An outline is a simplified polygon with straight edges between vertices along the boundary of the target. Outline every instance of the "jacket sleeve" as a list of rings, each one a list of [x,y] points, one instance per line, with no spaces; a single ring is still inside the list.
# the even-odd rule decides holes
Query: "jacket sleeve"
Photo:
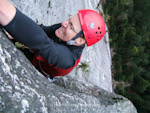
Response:
[[[59,24],[55,24],[51,26],[46,26],[42,24],[40,26],[50,38],[52,36],[54,35],[56,30],[60,27],[61,27],[61,23],[57,23]]]
[[[2,27],[18,41],[33,49],[36,49],[38,52],[38,54],[47,60],[49,64],[55,65],[55,66],[66,69],[73,66],[75,62],[73,58],[73,55],[71,51],[68,47],[61,44],[56,43],[48,37],[48,35],[44,32],[42,28],[29,18],[22,13],[17,9],[16,15],[15,16],[11,22],[7,25]]]

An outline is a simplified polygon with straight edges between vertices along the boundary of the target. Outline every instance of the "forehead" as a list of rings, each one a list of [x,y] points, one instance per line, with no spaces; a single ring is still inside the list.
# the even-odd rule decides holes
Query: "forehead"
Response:
[[[70,20],[74,26],[76,30],[79,30],[77,31],[81,30],[81,26],[78,14],[73,15],[70,19]]]

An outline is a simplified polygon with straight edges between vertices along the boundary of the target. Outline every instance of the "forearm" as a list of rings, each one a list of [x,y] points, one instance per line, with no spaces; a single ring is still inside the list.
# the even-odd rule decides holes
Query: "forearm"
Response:
[[[16,13],[16,8],[7,0],[0,0],[0,24],[4,26],[8,24],[14,17]]]

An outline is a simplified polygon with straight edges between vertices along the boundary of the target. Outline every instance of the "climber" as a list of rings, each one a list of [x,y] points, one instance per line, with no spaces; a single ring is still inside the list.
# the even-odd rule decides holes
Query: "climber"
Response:
[[[33,50],[34,50],[35,54],[33,61],[34,66],[39,70],[45,75],[49,77],[62,76],[66,75],[67,74],[75,67],[76,67],[80,60],[82,52],[85,46],[85,45],[90,46],[96,43],[102,39],[104,37],[105,33],[105,23],[101,15],[100,15],[95,11],[87,9],[85,10],[80,10],[79,9],[78,14],[74,15],[69,19],[59,24],[56,24],[52,26],[37,25],[36,23],[22,13],[9,2],[6,0],[0,0],[0,25],[13,37],[18,41],[24,44]]]

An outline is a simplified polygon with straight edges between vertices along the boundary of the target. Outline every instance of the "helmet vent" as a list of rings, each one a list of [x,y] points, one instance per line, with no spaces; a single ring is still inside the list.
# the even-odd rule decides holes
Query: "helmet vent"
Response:
[[[96,34],[98,33],[97,31]]]
[[[97,28],[100,30],[100,27]]]
[[[101,31],[100,34],[102,33]]]

